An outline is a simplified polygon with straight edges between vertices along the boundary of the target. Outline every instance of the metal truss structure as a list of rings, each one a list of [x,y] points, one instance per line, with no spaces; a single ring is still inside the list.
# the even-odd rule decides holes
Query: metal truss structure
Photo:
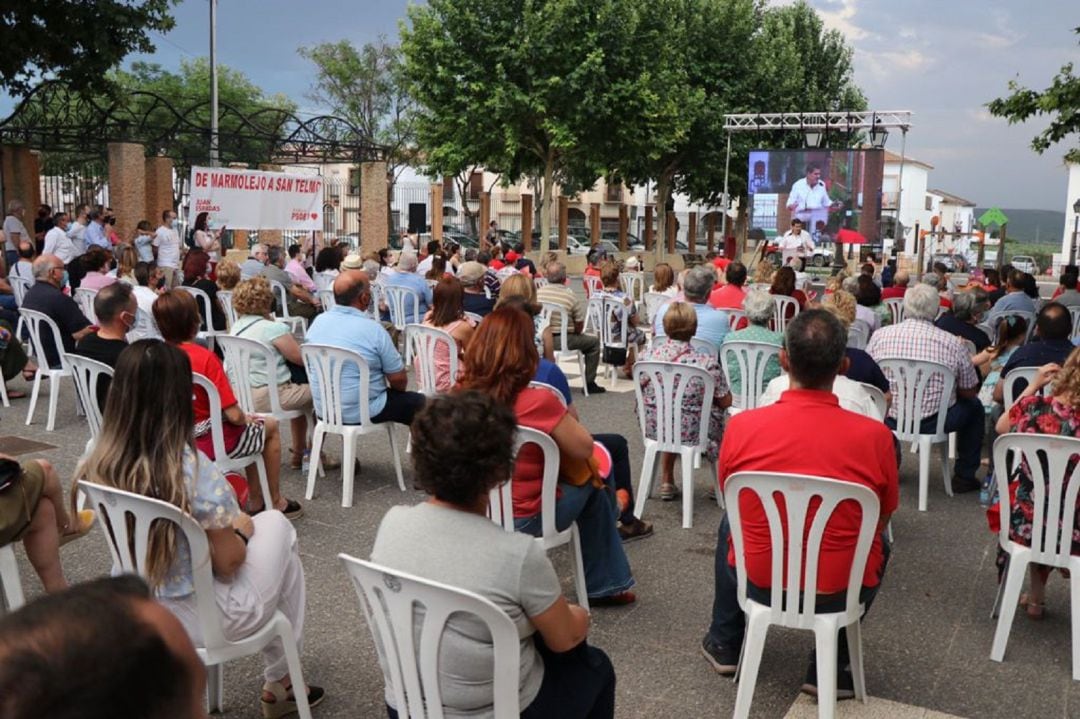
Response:
[[[724,130],[730,132],[767,131],[774,130],[788,131],[815,130],[842,132],[850,132],[859,130],[888,129],[898,128],[906,132],[911,126],[912,112],[904,110],[878,110],[874,111],[824,112],[764,113],[729,114],[724,117]]]

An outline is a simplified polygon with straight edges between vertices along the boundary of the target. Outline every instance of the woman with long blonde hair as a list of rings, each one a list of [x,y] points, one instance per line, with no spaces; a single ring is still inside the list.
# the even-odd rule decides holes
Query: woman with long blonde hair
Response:
[[[278,511],[263,511],[253,518],[240,510],[232,489],[216,465],[194,446],[191,366],[187,355],[175,346],[155,340],[140,340],[120,354],[108,396],[101,431],[92,453],[78,466],[75,479],[117,488],[170,503],[192,516],[204,528],[209,544],[216,599],[226,637],[237,642],[262,627],[280,609],[290,621],[300,643],[304,619],[304,579],[295,532],[290,522]],[[201,644],[189,545],[173,523],[157,522],[150,529],[147,574],[158,601],[173,612],[185,627],[197,647]],[[272,642],[263,649],[265,683],[262,696],[264,717],[278,717],[297,710],[281,642]],[[308,689],[309,701],[314,705],[323,699],[323,689],[313,686]]]

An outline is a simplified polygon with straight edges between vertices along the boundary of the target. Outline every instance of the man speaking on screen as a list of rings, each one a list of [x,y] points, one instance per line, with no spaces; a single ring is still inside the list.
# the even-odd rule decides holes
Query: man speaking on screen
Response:
[[[798,180],[792,185],[786,206],[792,213],[793,218],[801,220],[805,227],[809,229],[812,234],[828,224],[828,212],[838,209],[843,205],[839,201],[833,202],[829,197],[825,184],[821,180],[821,168],[819,164],[811,162],[806,165],[806,177]]]

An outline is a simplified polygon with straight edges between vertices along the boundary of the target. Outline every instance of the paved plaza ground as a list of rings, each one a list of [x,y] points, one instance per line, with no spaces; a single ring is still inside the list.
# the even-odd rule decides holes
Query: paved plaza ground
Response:
[[[865,623],[864,638],[869,705],[843,702],[839,717],[969,717],[1010,719],[1017,716],[1080,717],[1080,685],[1071,680],[1068,585],[1055,576],[1050,585],[1045,621],[1037,623],[1018,613],[1004,663],[991,662],[989,655],[995,623],[988,617],[995,593],[994,540],[975,495],[945,496],[937,462],[932,462],[928,513],[916,511],[916,457],[905,451],[901,479],[901,505],[893,520],[895,545],[883,586]],[[631,607],[595,609],[589,640],[609,653],[618,673],[618,718],[730,716],[737,686],[715,674],[698,652],[711,612],[715,534],[722,512],[704,495],[711,479],[705,469],[696,473],[694,528],[680,528],[681,504],[649,500],[644,517],[656,524],[655,536],[625,546],[637,581],[638,602]],[[342,508],[339,470],[322,479],[297,526],[307,582],[307,618],[303,653],[306,678],[327,688],[328,696],[315,717],[382,717],[382,685],[371,638],[337,556],[340,551],[367,557],[381,517],[390,506],[423,501],[420,492],[398,490],[388,446],[377,434],[360,441],[362,471],[356,479],[354,507]],[[752,711],[754,717],[816,717],[816,705],[798,693],[813,642],[811,634],[773,629],[769,634]],[[0,448],[13,437],[48,443],[57,447],[24,455],[52,460],[67,484],[89,433],[84,419],[75,415],[74,388],[69,382],[62,387],[56,431],[45,432],[45,408],[41,403],[33,426],[24,425],[28,401],[22,398],[0,413]],[[636,481],[643,451],[629,380],[621,380],[621,390],[586,398],[575,392],[574,401],[586,426],[595,432],[621,432],[629,439]],[[226,717],[258,717],[261,663],[257,656],[227,665]],[[67,577],[76,582],[106,573],[110,563],[99,528],[63,549]],[[819,443],[851,441],[821,428],[795,427],[776,430],[811,435],[800,449],[811,453]],[[298,471],[282,469],[284,493],[303,501],[304,483]],[[569,597],[573,592],[565,549],[552,553]],[[38,595],[40,588],[20,549],[22,575],[27,595]],[[332,440],[331,451],[340,453],[340,442]],[[8,386],[23,389],[19,378]]]

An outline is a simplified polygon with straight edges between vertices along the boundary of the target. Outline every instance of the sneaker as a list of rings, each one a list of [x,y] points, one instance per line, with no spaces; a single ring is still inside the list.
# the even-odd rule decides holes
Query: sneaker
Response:
[[[951,483],[952,490],[954,494],[958,494],[967,493],[975,491],[980,491],[982,487],[982,482],[975,478],[962,478],[958,476],[953,476]]]
[[[716,672],[722,676],[732,676],[736,673],[739,659],[739,650],[726,648],[715,644],[707,634],[703,639],[701,645],[701,652]]]
[[[587,384],[588,393],[591,395],[594,394],[601,394],[606,392],[606,388],[593,382]]]
[[[636,596],[634,592],[627,590],[616,594],[599,597],[589,597],[590,606],[601,607],[609,607],[624,606],[632,604],[636,601]]]
[[[295,520],[303,516],[304,511],[299,502],[291,499],[286,499],[286,504],[285,508],[281,510],[285,517],[290,520]]]
[[[639,519],[635,517],[629,522],[624,523],[620,522],[618,526],[618,531],[622,542],[626,543],[652,535],[653,531],[653,524]]]
[[[841,700],[851,699],[855,697],[854,686],[850,666],[845,666],[837,670],[836,699]],[[801,688],[802,692],[816,698],[818,695],[816,669],[816,659],[811,659],[807,671],[805,681]]]

